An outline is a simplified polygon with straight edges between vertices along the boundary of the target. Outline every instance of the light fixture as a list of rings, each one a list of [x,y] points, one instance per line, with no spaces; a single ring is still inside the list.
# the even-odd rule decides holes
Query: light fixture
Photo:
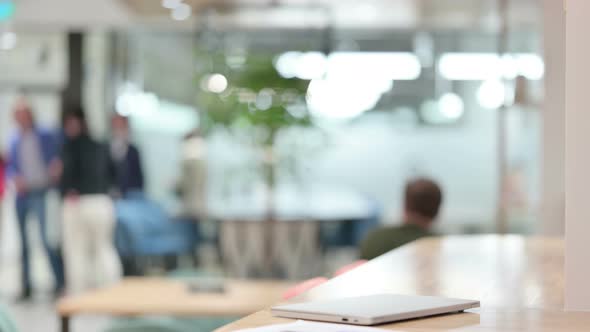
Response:
[[[501,81],[496,79],[492,79],[483,82],[479,88],[477,92],[477,99],[480,105],[481,106],[488,109],[498,109],[505,103],[506,93],[505,85]]]
[[[182,2],[182,0],[162,0],[162,6],[165,8],[170,9],[174,9],[179,6]]]
[[[484,80],[500,76],[500,59],[496,54],[476,53],[446,53],[441,56],[439,60],[439,71],[443,78],[451,80]]]
[[[464,114],[464,103],[460,96],[454,93],[449,92],[442,95],[437,99],[426,99],[420,106],[419,111],[420,115],[424,122],[434,125],[447,125],[456,123]]]
[[[380,77],[384,79],[395,80],[415,80],[421,75],[421,65],[419,59],[415,54],[406,52],[334,52],[328,58],[328,76],[355,77],[359,78],[368,77]]]
[[[403,52],[335,52],[326,57],[322,52],[304,52],[291,51],[279,55],[275,61],[275,68],[282,77],[289,78],[295,77],[308,80],[321,78],[325,76],[355,78],[359,79],[378,76],[388,80],[416,80],[421,74],[421,63],[415,54]]]
[[[442,115],[447,118],[451,120],[455,120],[460,118],[464,113],[464,103],[462,99],[458,95],[454,93],[445,93],[439,98],[438,105],[439,110]]]
[[[135,85],[130,83],[128,83],[122,90],[116,100],[115,106],[117,113],[123,116],[149,115],[159,110],[160,104],[158,97],[154,94],[145,92]]]
[[[310,114],[318,118],[341,119],[348,119],[356,117],[369,110],[373,109],[381,98],[383,92],[381,87],[352,80],[344,80],[329,78],[312,80],[309,85],[306,99]]]
[[[515,57],[516,63],[519,69],[519,74],[530,80],[539,80],[543,78],[545,72],[545,68],[544,63],[541,57],[535,54],[519,54]]]
[[[0,50],[10,50],[15,48],[17,43],[17,37],[16,33],[12,32],[5,32],[0,34]]]
[[[181,3],[174,7],[171,12],[171,16],[174,20],[181,21],[188,19],[192,14],[192,7],[189,5],[185,3]]]
[[[205,78],[204,83],[205,81],[204,88],[207,90],[214,93],[218,93],[218,94],[223,92],[227,89],[228,85],[228,83],[227,79],[224,75],[217,73],[209,76]]]
[[[275,94],[274,90],[270,89],[263,89],[257,94],[255,104],[256,108],[263,111],[267,110],[271,108],[273,104],[273,97]]]
[[[276,57],[274,64],[277,71],[281,76],[288,79],[294,78],[297,76],[297,72],[299,61],[299,59],[303,53],[295,51],[289,51],[291,52],[286,52]]]
[[[303,54],[298,58],[296,70],[297,77],[304,80],[310,80],[323,77],[326,71],[327,63],[326,57],[323,53],[319,52],[308,52]]]
[[[513,79],[520,75],[532,80],[539,80],[543,78],[544,74],[544,62],[538,54],[528,53],[507,54],[500,56],[493,53],[444,53],[440,58],[438,63],[439,72],[443,78],[450,80],[485,80],[506,78],[507,79]]]

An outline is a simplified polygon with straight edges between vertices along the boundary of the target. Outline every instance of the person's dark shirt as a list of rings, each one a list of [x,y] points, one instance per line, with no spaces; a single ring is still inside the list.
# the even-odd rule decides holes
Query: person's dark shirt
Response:
[[[96,142],[86,135],[71,139],[66,139],[63,144],[61,154],[61,159],[63,163],[63,174],[60,183],[60,188],[63,196],[73,191],[81,195],[94,194],[107,194],[110,188],[112,181],[112,171],[109,160],[110,158],[107,147],[103,144]]]
[[[124,196],[131,191],[143,191],[144,187],[144,178],[140,154],[138,149],[134,145],[130,144],[127,149],[126,155],[119,161],[114,160],[114,158],[110,158],[112,164],[111,167],[114,171],[115,181],[115,188],[120,194]]]
[[[420,238],[434,235],[433,233],[421,227],[410,224],[405,224],[400,226],[379,228],[370,232],[361,243],[360,258],[369,260],[377,257],[390,251]]]

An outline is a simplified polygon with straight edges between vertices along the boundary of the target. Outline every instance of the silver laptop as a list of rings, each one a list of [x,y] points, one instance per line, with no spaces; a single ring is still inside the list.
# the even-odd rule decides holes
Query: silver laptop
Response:
[[[480,306],[479,301],[443,298],[439,297],[381,294],[359,297],[338,299],[327,301],[311,302],[276,306],[270,309],[274,316],[297,319],[332,322],[359,325],[373,325],[443,314],[459,312]]]

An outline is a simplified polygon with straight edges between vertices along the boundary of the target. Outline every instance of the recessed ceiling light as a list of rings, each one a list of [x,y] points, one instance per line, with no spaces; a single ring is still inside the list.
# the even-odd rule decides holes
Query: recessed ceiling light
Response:
[[[172,10],[171,15],[174,20],[180,21],[188,19],[192,14],[192,10],[191,6],[185,3],[181,3],[173,9]]]
[[[170,9],[174,9],[179,6],[182,2],[182,0],[162,0],[162,6],[165,8]]]
[[[0,49],[3,50],[10,50],[15,48],[16,47],[17,39],[17,35],[13,32],[5,32],[1,34],[0,35]]]

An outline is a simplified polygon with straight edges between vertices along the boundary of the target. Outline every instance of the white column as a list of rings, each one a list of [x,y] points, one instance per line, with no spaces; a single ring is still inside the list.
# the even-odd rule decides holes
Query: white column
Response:
[[[566,16],[566,154],[565,170],[566,188],[566,241],[565,264],[565,310],[579,310],[590,311],[590,266],[588,258],[588,253],[590,249],[590,92],[589,88],[590,72],[590,43],[588,39],[590,28],[590,0],[568,0]]]
[[[563,235],[565,228],[565,106],[565,13],[562,1],[552,0],[544,0],[544,55],[546,67],[545,81],[545,99],[542,110],[543,114],[542,143],[543,152],[542,163],[542,171],[541,224],[539,228],[539,233],[547,235]]]
[[[89,31],[85,34],[84,51],[85,79],[83,91],[85,108],[89,129],[94,138],[103,140],[107,138],[110,112],[107,99],[107,73],[109,69],[109,64],[108,53],[109,55],[108,33],[104,31]]]

